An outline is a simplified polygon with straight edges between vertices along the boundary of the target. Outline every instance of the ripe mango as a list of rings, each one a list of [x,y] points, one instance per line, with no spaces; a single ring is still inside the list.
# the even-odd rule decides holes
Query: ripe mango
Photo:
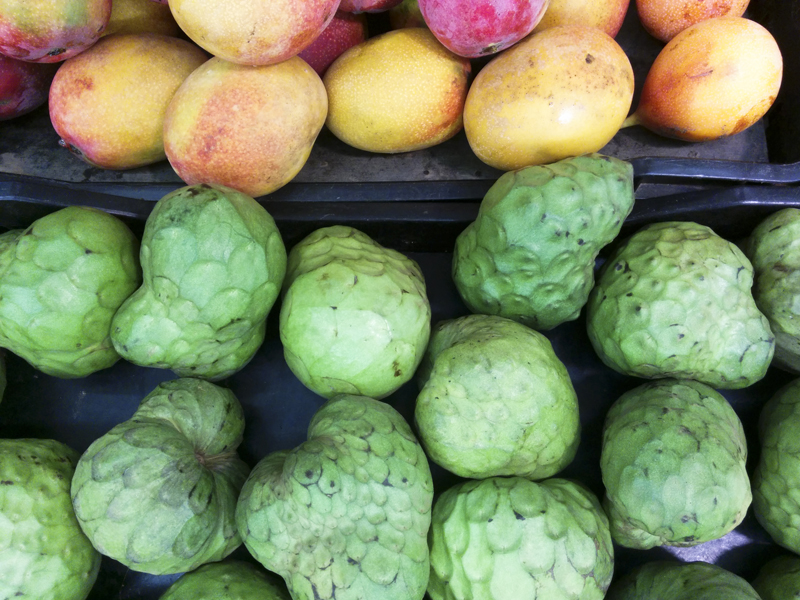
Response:
[[[111,16],[108,25],[103,33],[103,36],[119,33],[156,33],[178,37],[181,32],[167,5],[153,0],[113,0]]]
[[[661,135],[687,141],[707,141],[741,132],[759,120],[773,104],[781,85],[783,68],[781,51],[772,35],[759,23],[740,17],[718,17],[699,22],[678,34],[662,49],[647,74],[639,104],[634,114],[625,122],[625,126],[640,124]]]
[[[666,42],[685,29],[703,20],[723,16],[742,17],[749,4],[749,0],[636,0],[637,11],[642,25],[646,31],[659,40]]]
[[[185,78],[209,58],[202,50],[190,42],[172,37],[149,33],[145,34],[121,34],[104,37],[88,50],[64,62],[57,72],[50,88],[49,99],[50,118],[54,128],[61,137],[61,144],[92,165],[108,169],[128,169],[153,163],[166,158],[163,142],[163,122],[166,109],[173,95]]]
[[[404,28],[378,35],[345,51],[328,69],[323,80],[328,93],[329,109],[326,124],[333,134],[351,146],[371,152],[392,153],[416,150],[436,145],[452,137],[463,127],[462,115],[471,67],[469,60],[458,56],[447,49],[426,28]]]
[[[478,74],[469,90],[464,110],[464,127],[469,144],[477,156],[492,167],[508,171],[531,165],[551,163],[568,157],[599,151],[616,134],[629,112],[634,92],[634,77],[631,65],[625,53],[612,37],[597,28],[579,25],[551,27],[531,35],[491,60]]]
[[[178,175],[188,184],[204,183],[224,185],[254,197],[270,193],[288,183],[302,168],[324,123],[327,110],[327,98],[321,79],[305,61],[296,56],[276,64],[260,66],[239,65],[214,57],[192,74],[177,91],[167,110],[164,123],[164,138],[167,157]]]

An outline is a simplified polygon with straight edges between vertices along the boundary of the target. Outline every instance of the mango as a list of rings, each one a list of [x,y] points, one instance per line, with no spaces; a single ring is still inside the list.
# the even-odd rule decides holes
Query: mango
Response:
[[[639,104],[634,114],[626,120],[625,126],[641,125],[661,135],[686,141],[707,141],[738,133],[750,127],[764,115],[775,101],[782,81],[783,63],[781,52],[773,36],[759,23],[740,17],[719,17],[699,22],[678,34],[661,50],[646,76]]]
[[[111,16],[108,25],[103,33],[103,36],[119,33],[157,33],[176,37],[180,35],[181,31],[173,17],[168,6],[153,0],[113,0]]]
[[[183,80],[209,58],[202,50],[190,42],[172,37],[149,33],[145,34],[120,34],[104,37],[88,50],[64,62],[57,72],[50,88],[49,99],[50,119],[64,146],[91,165],[108,169],[127,169],[154,163],[166,158],[163,140],[163,122],[167,106]]]
[[[181,28],[192,40],[215,56],[239,64],[257,66],[277,63],[296,55],[314,41],[332,20],[339,4],[339,0],[223,0],[169,0],[169,6],[175,19]]]
[[[536,32],[559,25],[584,25],[598,28],[615,38],[622,26],[630,4],[630,0],[551,0],[544,15],[533,31]]]
[[[366,40],[368,36],[368,23],[365,13],[357,14],[337,11],[333,19],[318,37],[308,46],[297,55],[307,62],[321,77],[333,61],[347,49]]]
[[[562,25],[531,35],[491,60],[477,75],[469,90],[464,110],[464,126],[467,139],[476,156],[492,167],[508,171],[531,165],[551,163],[565,158],[598,151],[610,141],[618,131],[630,110],[634,89],[634,74],[628,57],[612,37],[597,28],[578,25]]]
[[[33,62],[61,62],[83,51],[97,41],[109,22],[112,8],[112,0],[0,0],[0,54],[13,58]]]
[[[214,57],[187,78],[176,93],[167,110],[164,125],[164,138],[167,157],[175,171],[187,184],[206,183],[224,185],[254,197],[271,193],[291,181],[304,165],[323,126],[328,107],[325,89],[319,75],[304,61],[296,56],[273,65],[253,66],[239,65]]]
[[[469,60],[452,53],[441,44],[427,28],[403,28],[378,35],[345,51],[328,69],[323,79],[329,97],[329,110],[326,124],[334,135],[353,147],[376,153],[398,153],[430,147],[449,139],[462,129],[462,117],[471,66]]]
[[[742,17],[749,4],[749,0],[636,0],[636,6],[640,21],[645,30],[660,41],[667,42],[683,30],[703,20],[723,16]]]
[[[374,13],[387,11],[401,3],[403,0],[341,0],[339,10],[356,14],[365,12]]]
[[[418,0],[403,0],[401,3],[388,10],[389,24],[391,29],[397,29],[409,27],[427,27],[420,9]]]
[[[36,109],[47,101],[49,87],[57,69],[58,65],[50,63],[36,63],[23,61],[0,55],[0,121],[11,119],[28,113]]]
[[[511,46],[532,32],[544,14],[548,6],[549,0],[419,0],[419,7],[427,25],[441,43],[458,55],[473,58],[494,54]]]

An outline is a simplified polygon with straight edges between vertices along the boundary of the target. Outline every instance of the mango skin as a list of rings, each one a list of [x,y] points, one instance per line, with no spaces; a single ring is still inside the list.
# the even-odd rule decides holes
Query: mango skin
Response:
[[[328,105],[325,89],[320,78],[308,64],[297,56],[277,64],[255,67],[236,64],[214,57],[190,76],[178,90],[168,108],[164,124],[165,147],[168,159],[178,175],[188,184],[205,183],[224,185],[254,197],[271,193],[291,181],[303,166],[324,123]]]
[[[759,23],[740,17],[719,17],[699,22],[676,35],[659,53],[645,80],[639,105],[626,125],[641,125],[663,136],[688,141],[708,141],[742,132],[763,117],[774,102],[781,85],[783,70],[781,51],[772,35]]]
[[[627,117],[633,97],[634,77],[629,59],[613,38],[596,28],[577,25],[562,25],[532,34],[493,59],[478,73],[469,90],[464,109],[464,129],[471,148],[482,161],[495,168],[508,171],[531,165],[552,163],[567,157],[597,152],[613,138]]]
[[[631,0],[550,0],[549,6],[533,32],[538,32],[558,25],[585,25],[595,27],[600,29],[612,37],[615,37],[621,28]]]
[[[49,99],[50,118],[65,147],[93,166],[109,169],[128,169],[157,162],[166,159],[163,142],[163,121],[167,106],[176,90],[188,75],[207,60],[207,55],[192,43],[172,37],[155,34],[121,34],[103,38],[90,49],[64,63],[58,71],[50,88]]]
[[[31,112],[46,102],[48,97],[49,87],[59,65],[50,63],[35,63],[23,61],[0,55],[0,121],[11,119]]]
[[[192,40],[215,56],[239,64],[255,66],[260,65],[276,64],[296,55],[315,40],[332,20],[340,0],[271,0],[255,2],[251,0],[170,0],[168,4],[173,15],[179,26]]]
[[[703,20],[724,16],[742,17],[749,4],[749,0],[636,0],[636,5],[641,24],[649,34],[663,42],[667,42],[685,29]]]
[[[105,36],[120,33],[156,33],[176,37],[180,36],[181,32],[166,3],[162,4],[153,0],[113,0],[112,12],[108,25],[102,35]]]
[[[463,110],[471,67],[469,60],[447,50],[428,29],[420,28],[405,28],[378,35],[345,51],[327,70],[323,79],[329,97],[329,109],[326,124],[335,136],[355,148],[378,153],[398,153],[431,147],[447,140],[460,131],[463,125]]]
[[[0,0],[0,54],[21,60],[50,63],[63,61],[85,50],[96,42],[109,22],[112,6],[112,0]]]

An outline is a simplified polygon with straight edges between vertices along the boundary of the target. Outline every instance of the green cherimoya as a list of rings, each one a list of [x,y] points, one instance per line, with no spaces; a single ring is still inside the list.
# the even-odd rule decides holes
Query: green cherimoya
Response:
[[[761,600],[759,596],[746,580],[731,572],[716,565],[700,561],[687,563],[668,561],[649,561],[614,582],[605,600]]]
[[[235,190],[216,185],[199,184],[178,189],[159,200],[146,222],[141,249],[143,284],[123,305],[113,320],[111,337],[116,349],[124,358],[138,365],[171,369],[179,375],[219,380],[241,369],[249,362],[264,340],[267,316],[278,296],[286,268],[286,250],[274,220],[264,208],[252,198]]]
[[[604,265],[587,304],[587,328],[592,345],[605,365],[625,374],[652,379],[669,377],[698,380],[716,388],[743,388],[765,377],[774,352],[774,339],[766,317],[758,310],[752,295],[753,270],[750,262],[738,247],[715,234],[710,228],[691,222],[663,222],[646,226],[622,243]]]
[[[726,399],[707,385],[694,381],[665,379],[647,383],[625,393],[612,406],[606,416],[600,462],[606,491],[605,504],[615,542],[627,547],[644,549],[662,545],[689,546],[719,538],[731,531],[742,521],[752,500],[749,478],[746,470],[747,446],[741,421]]]
[[[597,498],[581,484],[562,479],[551,479],[537,483],[520,477],[496,478],[463,482],[443,492],[434,506],[429,540],[431,551],[431,573],[428,591],[431,600],[602,600],[611,581],[614,563],[612,542],[607,519]]]
[[[0,237],[0,345],[28,361],[33,367],[47,374],[65,378],[83,377],[112,365],[120,359],[109,337],[112,318],[119,307],[142,281],[137,256],[139,244],[132,232],[121,220],[101,210],[75,206],[59,210],[37,220],[28,229],[8,231]]]
[[[236,513],[237,524],[247,549],[268,569],[284,577],[293,600],[360,600],[374,598],[385,600],[422,600],[430,572],[427,536],[430,524],[433,486],[427,458],[403,417],[391,406],[363,396],[339,395],[326,402],[315,414],[309,426],[308,440],[293,450],[273,453],[264,458],[253,470],[240,495]]]
[[[452,275],[461,297],[472,312],[505,316],[539,330],[546,330],[578,317],[593,285],[595,260],[600,250],[617,236],[624,220],[633,208],[633,170],[630,163],[604,155],[592,154],[567,159],[548,165],[531,166],[502,175],[483,198],[476,220],[465,229],[457,239],[453,258]]]
[[[345,225],[317,229],[291,249],[289,257],[280,316],[280,336],[288,366],[305,386],[328,399],[339,393],[362,395],[382,399],[411,379],[423,355],[430,336],[431,312],[422,271],[415,261],[394,250],[382,247],[364,233]]]
[[[83,600],[88,597],[98,575],[101,557],[81,530],[72,508],[69,488],[78,454],[63,443],[47,439],[1,439],[0,444],[0,598],[20,600]]]
[[[291,600],[285,586],[277,577],[250,563],[237,560],[226,560],[222,562],[207,564],[182,576],[161,596],[159,600]]]
[[[756,578],[752,580],[751,585],[763,600],[797,600],[800,596],[800,557],[793,555],[782,555],[772,559],[762,566]]]
[[[767,401],[762,409],[759,421],[759,434],[761,446],[760,458],[752,477],[754,515],[776,543],[796,553],[800,553],[800,472],[800,379],[795,379],[780,389]]]
[[[134,415],[91,444],[78,463],[71,487],[73,505],[81,527],[99,551],[136,571],[154,574],[168,574],[189,571],[205,563],[223,559],[241,544],[234,520],[237,497],[249,470],[236,453],[244,428],[242,407],[230,391],[200,379],[185,378],[162,383],[142,401]]]
[[[774,364],[796,373],[800,373],[800,208],[786,208],[767,217],[754,229],[743,245],[744,252],[752,262],[755,274],[753,292],[757,305],[768,319],[775,338],[776,345]]]
[[[415,416],[419,437],[431,460],[459,476],[477,478],[504,475],[517,475],[535,479],[550,477],[570,463],[574,457],[580,440],[580,427],[578,399],[566,368],[555,354],[549,341],[544,335],[510,319],[491,315],[470,315],[440,323],[434,330],[418,373],[421,390],[417,398]]]

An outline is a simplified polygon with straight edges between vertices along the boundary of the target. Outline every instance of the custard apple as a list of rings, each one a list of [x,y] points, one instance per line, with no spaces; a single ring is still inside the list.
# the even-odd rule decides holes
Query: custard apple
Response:
[[[631,211],[634,203],[632,166],[629,162],[598,154],[592,154],[566,159],[547,165],[530,166],[503,174],[482,199],[477,218],[457,238],[453,257],[452,276],[462,298],[471,312],[498,315],[518,321],[538,330],[546,330],[578,317],[594,283],[595,260],[600,250],[617,236],[624,220]]]
[[[432,600],[602,600],[611,581],[614,563],[612,542],[606,517],[596,497],[582,485],[568,480],[555,478],[536,483],[521,477],[494,477],[461,483],[441,493],[434,507],[429,538],[431,551],[431,574],[427,592]]]
[[[762,221],[743,244],[744,252],[752,262],[755,275],[753,293],[758,306],[768,319],[775,338],[775,355],[773,364],[796,373],[800,373],[800,208],[786,208],[773,214]]]
[[[613,583],[605,600],[761,600],[759,596],[747,581],[735,574],[716,565],[700,561],[687,563],[664,561],[649,561]]]
[[[258,202],[243,193],[217,185],[199,184],[178,189],[159,200],[146,222],[141,249],[144,283],[122,306],[113,320],[111,338],[116,349],[124,358],[138,365],[172,369],[177,375],[219,380],[241,369],[249,362],[264,340],[267,316],[278,296],[286,268],[286,250],[273,218]]]
[[[71,488],[74,509],[81,527],[99,551],[136,571],[154,574],[169,574],[189,571],[205,563],[223,559],[242,543],[233,520],[238,493],[248,474],[248,468],[238,457],[236,450],[242,438],[244,423],[241,405],[230,391],[200,379],[184,378],[162,383],[142,401],[135,414],[91,444],[78,462]]]
[[[228,559],[222,562],[210,563],[182,576],[161,596],[159,600],[291,600],[283,582],[275,576],[248,562]]]
[[[758,574],[751,584],[762,600],[797,600],[800,596],[800,557],[793,555],[783,555],[775,558],[763,565]]]
[[[101,558],[81,529],[75,517],[70,499],[70,483],[79,454],[63,443],[49,439],[1,439],[0,444],[0,598],[19,600],[86,600],[98,576]]]
[[[247,548],[266,568],[284,577],[293,600],[422,600],[430,572],[427,534],[430,526],[433,484],[426,456],[403,417],[388,404],[362,396],[339,395],[323,404],[311,420],[307,441],[291,451],[281,451],[268,455],[256,465],[241,492],[236,512],[237,525]]]
[[[689,546],[719,538],[731,531],[742,521],[752,500],[749,478],[746,470],[747,446],[741,421],[726,399],[708,385],[689,380],[665,379],[646,383],[622,395],[612,406],[606,415],[600,461],[603,480],[606,490],[605,504],[614,541],[623,546],[645,549],[660,545]]]
[[[421,389],[416,402],[415,417],[419,438],[431,460],[461,477],[480,478],[504,475],[517,475],[535,479],[550,477],[568,465],[574,457],[580,440],[580,428],[578,399],[566,368],[556,355],[548,339],[540,333],[512,320],[492,315],[471,315],[438,323],[417,374]]]
[[[776,392],[763,406],[759,421],[759,434],[761,446],[759,461],[754,471],[752,481],[754,515],[776,543],[796,553],[800,553],[800,460],[800,379],[795,379]]]
[[[333,226],[316,230],[293,247],[289,255],[279,327],[286,360],[291,370],[306,387],[328,399],[342,392],[382,399],[411,379],[422,358],[430,336],[431,312],[422,271],[415,261],[394,250],[382,247],[364,233],[347,226]]]
[[[622,243],[604,265],[587,304],[587,329],[592,346],[606,365],[624,374],[651,379],[663,378],[694,379],[716,388],[744,388],[763,378],[773,357],[775,342],[766,317],[758,310],[751,292],[753,272],[750,262],[738,247],[715,234],[710,228],[691,222],[662,222],[646,226]]]
[[[56,211],[37,220],[28,229],[7,231],[0,239],[0,345],[26,360],[35,368],[50,375],[65,378],[79,378],[109,367],[120,359],[109,337],[112,318],[121,304],[140,285],[141,277],[137,255],[140,244],[128,227],[119,219],[98,209],[74,206]]]

